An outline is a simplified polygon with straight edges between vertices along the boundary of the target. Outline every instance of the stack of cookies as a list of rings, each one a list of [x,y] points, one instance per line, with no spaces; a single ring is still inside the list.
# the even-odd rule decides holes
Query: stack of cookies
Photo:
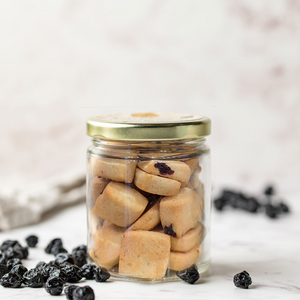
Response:
[[[100,158],[94,160],[93,175],[90,185],[94,206],[91,213],[101,218],[90,218],[96,222],[100,224],[90,224],[90,228],[97,228],[91,231],[93,238],[93,243],[89,252],[92,259],[101,266],[111,268],[118,265],[119,274],[142,278],[156,279],[164,277],[168,269],[178,271],[187,268],[196,262],[201,254],[201,245],[204,235],[204,227],[200,221],[204,210],[204,187],[199,178],[201,170],[198,158],[191,158],[184,161],[174,160],[139,160]]]

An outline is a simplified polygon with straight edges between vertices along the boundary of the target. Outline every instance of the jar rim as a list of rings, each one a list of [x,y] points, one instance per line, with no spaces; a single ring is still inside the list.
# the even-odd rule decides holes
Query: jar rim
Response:
[[[87,121],[87,135],[92,137],[106,140],[135,141],[151,141],[174,140],[196,139],[207,136],[211,133],[211,122],[209,118],[202,116],[187,114],[165,113],[139,113],[135,114],[124,113],[120,114],[117,114],[91,117]]]

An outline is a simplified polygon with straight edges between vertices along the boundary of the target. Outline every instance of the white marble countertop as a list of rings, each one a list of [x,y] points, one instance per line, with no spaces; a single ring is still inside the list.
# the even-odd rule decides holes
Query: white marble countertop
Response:
[[[99,283],[92,281],[83,281],[78,285],[89,285],[94,289],[97,299],[117,300],[124,299],[170,299],[174,300],[179,299],[220,299],[224,300],[245,299],[263,300],[268,299],[300,299],[300,286],[299,277],[300,261],[299,257],[300,249],[300,228],[299,224],[300,210],[299,193],[295,193],[289,197],[293,212],[289,215],[278,220],[270,220],[262,214],[254,215],[238,211],[228,211],[224,214],[213,211],[212,226],[212,261],[211,276],[199,280],[199,284],[191,285],[182,282],[153,284],[130,283],[114,281],[103,283]],[[42,223],[6,232],[0,233],[0,242],[6,239],[17,239],[24,244],[24,238],[30,234],[37,234],[40,239],[38,247],[30,251],[29,259],[24,261],[24,265],[30,268],[35,266],[39,260],[50,261],[53,257],[44,253],[43,249],[50,239],[61,236],[68,251],[74,247],[85,242],[86,236],[86,215],[84,203],[79,205],[67,208],[46,217]],[[23,288],[17,289],[6,289],[0,286],[0,299],[20,299],[24,300],[31,299],[48,299],[52,297],[42,289]],[[232,279],[235,274],[246,269],[251,275],[253,283],[248,290],[239,289],[234,286]]]

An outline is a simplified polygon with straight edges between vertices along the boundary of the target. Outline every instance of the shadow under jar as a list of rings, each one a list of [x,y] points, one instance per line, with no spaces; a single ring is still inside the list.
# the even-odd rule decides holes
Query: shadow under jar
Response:
[[[178,279],[176,272],[196,264],[201,275],[207,274],[210,264],[210,218],[211,196],[210,169],[210,151],[205,142],[205,136],[210,135],[210,122],[209,118],[192,115],[142,113],[144,114],[123,114],[93,117],[87,120],[87,134],[93,138],[87,153],[87,206],[89,262],[108,269],[113,278],[129,281],[152,282],[174,281]]]

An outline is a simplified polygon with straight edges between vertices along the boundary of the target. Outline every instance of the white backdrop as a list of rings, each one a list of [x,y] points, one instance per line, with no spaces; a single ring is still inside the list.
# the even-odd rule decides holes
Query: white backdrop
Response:
[[[77,0],[9,1],[0,0],[0,123],[1,129],[0,168],[1,185],[23,186],[34,184],[62,174],[73,172],[85,172],[85,150],[90,142],[85,133],[85,119],[91,115],[120,112],[168,111],[200,114],[212,118],[212,134],[208,139],[212,152],[212,175],[215,186],[228,185],[247,188],[250,192],[260,188],[267,182],[275,182],[281,191],[298,189],[300,177],[300,60],[300,0],[131,0],[81,1]]]

